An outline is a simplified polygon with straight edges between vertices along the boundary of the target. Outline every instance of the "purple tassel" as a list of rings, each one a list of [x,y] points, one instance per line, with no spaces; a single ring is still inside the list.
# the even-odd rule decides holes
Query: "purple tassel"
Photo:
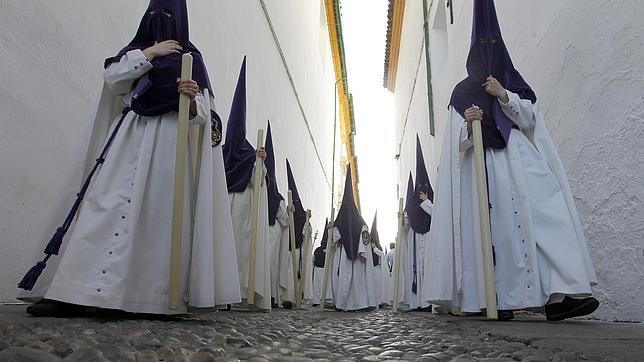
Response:
[[[77,198],[65,220],[62,226],[58,228],[46,246],[44,253],[46,254],[45,258],[30,269],[18,284],[18,288],[26,290],[32,290],[37,280],[46,266],[46,263],[52,255],[58,255],[63,239],[69,228],[77,212],[94,175],[98,168],[105,160],[105,156],[125,118],[130,109],[128,106],[123,111],[120,119],[106,142],[100,155],[96,160],[94,167],[86,178],[80,191],[77,195]]]
[[[23,278],[18,285],[17,287],[28,291],[32,290],[36,283],[39,277],[46,266],[46,261],[40,261],[29,270]]]
[[[52,255],[58,255],[63,239],[65,235],[66,231],[63,227],[59,227],[56,231],[47,245],[44,251],[45,254]]]

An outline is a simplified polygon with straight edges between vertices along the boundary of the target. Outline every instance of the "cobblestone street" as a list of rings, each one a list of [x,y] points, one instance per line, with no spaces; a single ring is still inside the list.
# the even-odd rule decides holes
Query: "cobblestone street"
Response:
[[[225,361],[248,360],[255,361],[278,360],[284,361],[337,360],[409,360],[424,361],[447,360],[513,360],[538,361],[615,360],[619,361],[640,360],[644,354],[644,327],[640,324],[610,323],[595,321],[573,321],[549,323],[535,315],[521,315],[513,322],[488,322],[479,317],[449,317],[426,313],[395,314],[390,310],[360,313],[321,312],[317,309],[293,311],[278,310],[269,313],[225,312],[198,314],[172,320],[91,318],[61,319],[28,317],[23,306],[0,306],[0,361]]]

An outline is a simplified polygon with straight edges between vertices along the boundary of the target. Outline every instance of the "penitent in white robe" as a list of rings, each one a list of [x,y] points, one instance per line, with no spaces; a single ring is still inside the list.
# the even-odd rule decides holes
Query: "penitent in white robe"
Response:
[[[301,248],[295,250],[296,265],[300,278],[305,278],[304,286],[304,290],[302,291],[303,301],[312,300],[313,289],[312,284],[312,255],[305,259],[305,255],[311,247],[306,244],[311,242],[312,229],[309,222],[304,227],[304,240]],[[292,255],[289,249],[290,240],[287,234],[283,248],[280,255],[280,284],[282,292],[281,300],[286,301],[295,302],[294,298],[295,294],[292,261]],[[290,232],[287,226],[286,233]],[[298,278],[298,283],[302,282]]]
[[[54,256],[33,290],[20,296],[25,301],[41,297],[75,304],[133,312],[163,314],[185,313],[188,307],[208,307],[241,301],[239,287],[234,271],[237,267],[230,214],[226,204],[226,183],[221,146],[212,147],[210,133],[210,114],[212,99],[206,90],[196,97],[197,115],[190,122],[206,127],[200,138],[192,138],[188,165],[199,170],[198,189],[194,189],[194,181],[189,169],[186,176],[185,206],[183,229],[181,295],[185,296],[177,310],[168,310],[168,295],[175,153],[176,146],[177,112],[170,112],[160,116],[144,117],[129,111],[107,154],[105,161],[94,178],[78,214],[77,221],[69,231],[59,257]],[[120,117],[120,109],[129,104],[134,82],[153,67],[140,50],[131,50],[104,71],[105,85],[97,112],[92,124],[85,174]],[[68,197],[56,214],[58,221],[74,200]],[[196,165],[195,148],[202,150],[201,164]],[[194,232],[192,220],[193,205],[195,209]],[[200,134],[191,131],[191,137]]]
[[[406,239],[405,252],[401,261],[401,267],[404,267],[403,302],[408,309],[426,308],[432,305],[430,301],[421,297],[421,292],[425,279],[425,260],[428,256],[429,232],[423,234],[417,233],[411,228],[409,223],[406,222],[407,235]],[[425,200],[420,205],[421,209],[431,216],[433,204],[430,200]],[[416,260],[416,282],[417,286],[415,293],[412,288],[414,279],[414,239],[415,237]]]
[[[502,110],[521,130],[512,129],[507,147],[501,150],[485,149],[488,176],[492,241],[496,257],[495,282],[499,309],[512,310],[542,306],[553,299],[566,295],[581,297],[591,295],[591,284],[596,283],[596,277],[565,172],[537,106],[508,91],[509,103],[501,105]],[[455,306],[466,312],[476,312],[485,307],[482,257],[472,142],[468,137],[464,118],[451,108],[445,133],[430,241],[431,250],[425,272],[431,281],[423,291],[423,298]]]
[[[338,229],[334,227],[333,239],[336,244],[333,260],[333,268],[331,271],[331,283],[332,287],[334,304],[337,309],[348,311],[359,310],[369,308],[377,308],[379,303],[375,285],[375,271],[371,254],[371,247],[360,241],[358,252],[358,257],[353,261],[349,259],[340,242],[340,234]],[[364,225],[362,232],[369,231]]]
[[[275,224],[269,227],[270,239],[271,263],[271,296],[278,305],[284,300],[284,296],[288,291],[288,281],[282,275],[288,273],[288,269],[282,273],[282,268],[288,268],[288,251],[289,235],[288,212],[284,200],[280,201]],[[292,284],[292,276],[291,278],[291,286]],[[292,296],[291,298],[287,300],[292,300]]]
[[[386,304],[390,303],[389,292],[390,281],[389,270],[385,255],[383,251],[372,245],[373,251],[379,256],[380,260],[379,265],[374,265],[374,274],[376,290],[376,295],[378,296],[378,300],[379,304]]]
[[[242,300],[247,298],[251,236],[251,208],[254,184],[254,171],[247,187],[243,192],[235,193],[229,193],[230,205],[237,254],[239,278]],[[268,196],[265,181],[266,170],[264,166],[262,172],[260,190],[258,229],[256,249],[255,282],[255,307],[262,310],[271,310],[271,253],[269,241],[268,202]]]

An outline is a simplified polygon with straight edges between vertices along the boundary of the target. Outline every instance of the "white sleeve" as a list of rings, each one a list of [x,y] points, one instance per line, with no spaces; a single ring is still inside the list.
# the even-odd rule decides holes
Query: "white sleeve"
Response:
[[[464,121],[463,122],[461,126],[459,140],[459,151],[462,152],[466,151],[468,149],[473,146],[473,142],[469,137],[467,123],[468,122]]]
[[[119,62],[113,63],[106,68],[103,75],[106,83],[112,92],[118,95],[124,95],[130,92],[135,81],[147,72],[153,68],[153,66],[146,58],[142,51],[137,49],[126,52],[126,54],[122,56]]]
[[[366,245],[365,245],[362,239],[362,234],[365,230],[364,227],[361,233],[359,244],[358,254],[362,262],[366,261],[366,258],[372,250],[370,246],[373,245],[370,243]]]
[[[289,223],[289,218],[287,209],[284,200],[281,200],[279,206],[278,211],[276,217],[277,222],[283,227],[287,227]]]
[[[424,212],[431,216],[432,214],[432,210],[433,206],[432,202],[428,199],[427,199],[420,204],[420,206]]]
[[[333,240],[336,244],[337,247],[339,245],[341,240],[341,236],[338,228],[337,227],[333,229]]]
[[[200,90],[195,98],[197,114],[192,118],[190,120],[189,124],[207,125],[210,131],[210,112],[209,99],[208,101]]]
[[[408,216],[406,212],[404,212],[403,227],[404,232],[406,232],[409,228],[410,227],[409,220]]]
[[[533,105],[530,100],[522,99],[516,94],[507,90],[507,94],[509,99],[508,103],[504,103],[499,100],[501,108],[507,117],[515,123],[520,129],[529,129],[534,128],[536,121],[534,114]]]
[[[256,167],[254,166],[253,165],[253,170],[250,181],[249,182],[248,187],[254,187],[254,183]],[[261,185],[260,187],[264,185],[265,183],[265,178],[267,171],[265,164],[262,169]]]

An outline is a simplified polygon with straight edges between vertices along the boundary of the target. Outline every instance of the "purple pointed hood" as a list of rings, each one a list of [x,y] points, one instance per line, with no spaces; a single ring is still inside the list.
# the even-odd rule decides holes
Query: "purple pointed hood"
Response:
[[[226,173],[226,179],[229,193],[238,192],[243,192],[247,187],[252,176],[254,164],[256,159],[254,146],[246,139],[246,57],[244,57],[239,76],[227,124],[223,154]]]
[[[289,161],[286,158],[286,163],[288,183],[288,188],[292,193],[293,200],[293,204],[295,208],[294,216],[295,232],[295,243],[296,249],[300,249],[303,242],[304,237],[303,233],[306,220],[306,212],[302,204],[301,200],[295,181]],[[291,250],[290,247],[290,242],[289,245],[289,250]]]
[[[459,114],[464,115],[465,110],[474,104],[481,108],[484,114],[482,124],[484,146],[500,149],[506,146],[512,128],[514,124],[502,111],[496,98],[488,94],[483,87],[487,77],[491,75],[497,79],[505,89],[519,95],[520,98],[536,102],[536,96],[532,89],[524,80],[519,72],[515,69],[502,37],[493,0],[474,0],[473,23],[470,49],[466,65],[468,77],[456,85],[452,93],[450,104]]]
[[[379,235],[377,229],[377,210],[374,216],[374,217],[370,231],[371,242],[374,243],[377,248],[382,251],[383,249],[380,243]],[[381,263],[380,257],[376,252],[372,252],[374,266],[380,265]]]
[[[166,40],[177,40],[183,48],[183,53],[190,53],[193,57],[193,68],[192,79],[196,81],[201,89],[208,88],[213,95],[213,90],[210,84],[206,67],[201,53],[194,44],[190,41],[187,9],[185,0],[151,0],[138,28],[136,35],[129,44],[120,50],[118,54],[105,60],[104,65],[106,69],[110,64],[120,61],[121,57],[129,51],[136,49],[144,50],[158,42]],[[159,57],[152,60],[153,68],[142,76],[136,83],[133,93],[131,107],[138,114],[146,116],[154,116],[178,110],[179,96],[177,89],[176,79],[181,76],[181,54],[172,54],[163,57]]]
[[[279,192],[276,176],[275,165],[275,160],[271,128],[270,122],[269,120],[267,127],[266,139],[265,144],[266,158],[264,162],[267,170],[266,180],[267,178],[268,200],[269,225],[273,226],[276,222],[276,218],[280,203],[284,198]]]
[[[409,172],[408,181],[405,203],[405,211],[407,207],[407,206],[410,202],[411,199],[414,198],[415,194],[414,185],[413,179],[411,171]]]
[[[359,243],[363,241],[362,230],[366,225],[357,208],[354,199],[350,164],[347,169],[343,199],[334,224],[339,231],[342,246],[347,256],[350,260],[354,260],[358,257]]]
[[[408,196],[405,208],[411,227],[416,233],[423,234],[429,232],[431,221],[431,216],[424,212],[420,206],[421,202],[419,195],[421,191],[427,193],[429,200],[433,202],[434,193],[431,185],[425,163],[419,138],[417,134],[416,155],[416,180],[415,187],[413,187],[413,194]]]

